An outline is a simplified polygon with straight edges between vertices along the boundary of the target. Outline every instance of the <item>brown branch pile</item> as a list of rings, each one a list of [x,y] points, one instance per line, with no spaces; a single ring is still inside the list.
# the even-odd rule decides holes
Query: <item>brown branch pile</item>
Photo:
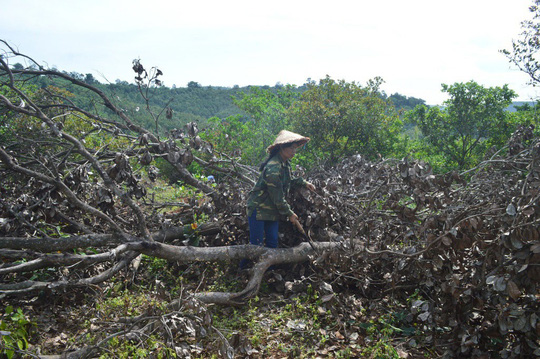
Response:
[[[400,306],[403,327],[416,327],[416,333],[423,333],[423,344],[451,357],[469,356],[480,357],[524,357],[540,353],[538,340],[540,332],[538,285],[540,278],[540,140],[532,138],[532,127],[518,129],[509,142],[507,155],[495,155],[464,174],[433,175],[428,165],[417,161],[388,161],[375,164],[366,161],[360,156],[349,158],[330,170],[313,174],[310,179],[322,189],[322,194],[305,203],[305,197],[297,197],[303,210],[297,212],[317,238],[342,241],[345,250],[341,252],[327,252],[314,261],[314,269],[321,290],[330,284],[336,300],[333,306],[344,320],[356,312],[353,308],[355,301],[343,293],[354,293],[354,298],[362,297],[361,303],[372,310],[387,308],[389,298],[408,304]],[[362,329],[353,325],[347,330],[354,332]]]
[[[0,111],[6,122],[0,152],[0,295],[8,298],[32,297],[41,293],[54,297],[77,288],[95,288],[114,277],[130,266],[136,267],[140,253],[178,263],[229,261],[234,265],[240,258],[251,258],[255,264],[245,288],[237,293],[183,293],[182,304],[195,302],[242,304],[257,293],[265,271],[270,265],[309,262],[286,272],[296,278],[308,277],[317,290],[326,294],[324,303],[346,334],[362,333],[370,312],[381,314],[393,304],[400,326],[413,329],[407,333],[409,345],[426,347],[453,357],[522,357],[540,353],[538,338],[540,331],[538,285],[540,274],[539,192],[540,186],[540,141],[532,137],[532,128],[522,128],[514,134],[507,147],[468,172],[433,175],[427,164],[406,159],[372,163],[359,156],[349,157],[333,168],[304,175],[317,187],[318,194],[302,191],[292,193],[290,200],[313,244],[309,244],[289,223],[281,223],[280,250],[248,246],[245,199],[257,172],[216,151],[199,137],[196,123],[158,136],[159,115],[153,115],[157,133],[138,127],[120,106],[109,99],[101,90],[62,73],[35,66],[15,70],[7,62],[22,58],[32,61],[2,41],[6,49],[0,60]],[[174,205],[180,210],[162,213],[147,197],[148,185],[143,179],[156,177],[155,160],[167,162],[183,183],[195,189],[195,195]],[[172,334],[197,337],[211,327],[200,315],[206,315],[203,309],[195,311],[191,320],[172,309],[169,315],[130,319],[134,329],[121,335],[145,335],[156,328]],[[60,87],[33,89],[27,82],[35,76],[46,76],[61,85],[77,86],[88,90],[100,111],[90,112],[78,107]],[[158,84],[159,70],[147,72],[138,61],[134,67],[144,97],[150,85]],[[187,168],[194,160],[219,179],[215,187],[191,174]],[[190,225],[195,215],[207,218],[209,223],[196,229]],[[106,140],[100,144],[87,144],[97,132]],[[199,247],[187,245],[194,235],[200,235]],[[234,350],[224,338],[222,354]],[[68,119],[75,117],[80,120],[78,129]]]

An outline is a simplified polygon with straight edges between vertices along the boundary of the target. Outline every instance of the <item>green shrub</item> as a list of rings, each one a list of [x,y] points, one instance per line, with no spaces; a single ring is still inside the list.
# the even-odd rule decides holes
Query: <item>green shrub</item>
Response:
[[[32,329],[37,325],[27,317],[23,312],[21,308],[14,309],[12,306],[6,306],[5,313],[0,319],[0,343],[2,344],[0,348],[0,354],[6,355],[8,359],[12,359],[17,351],[24,351],[28,349],[29,339]]]

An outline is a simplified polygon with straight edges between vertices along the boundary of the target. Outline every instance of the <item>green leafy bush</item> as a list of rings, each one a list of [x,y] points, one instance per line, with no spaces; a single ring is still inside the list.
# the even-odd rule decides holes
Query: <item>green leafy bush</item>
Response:
[[[27,350],[32,329],[37,325],[26,316],[21,308],[16,309],[11,306],[7,306],[4,314],[0,319],[0,343],[2,344],[0,348],[0,353],[6,355],[8,359],[12,359],[17,351],[23,351]]]

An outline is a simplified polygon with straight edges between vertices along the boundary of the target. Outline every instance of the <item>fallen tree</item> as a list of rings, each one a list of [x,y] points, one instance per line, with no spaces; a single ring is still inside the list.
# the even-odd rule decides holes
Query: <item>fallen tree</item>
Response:
[[[163,212],[149,211],[140,205],[148,193],[142,177],[153,178],[155,170],[151,165],[159,157],[175,169],[182,182],[193,187],[208,198],[200,207],[195,194],[191,205],[181,207],[182,212],[186,207],[212,214],[228,200],[228,209],[243,213],[242,195],[233,194],[238,200],[231,203],[231,189],[245,191],[253,182],[254,170],[212,151],[212,146],[199,138],[197,124],[188,123],[183,131],[175,130],[164,135],[138,126],[100,89],[56,70],[47,69],[2,41],[6,48],[4,57],[0,58],[1,101],[7,121],[4,125],[4,140],[0,148],[0,170],[5,181],[1,184],[2,197],[0,201],[0,254],[6,261],[0,268],[0,275],[3,279],[0,289],[1,296],[26,295],[45,290],[59,292],[74,288],[102,283],[129,266],[142,254],[178,262],[237,260],[247,258],[258,261],[249,284],[242,293],[198,294],[200,300],[225,304],[238,304],[256,294],[265,271],[270,265],[306,261],[314,247],[308,250],[303,246],[275,251],[249,246],[226,246],[198,248],[184,245],[187,237],[225,234],[230,226],[219,220],[194,227],[190,223],[177,227],[166,220]],[[62,86],[77,86],[86,89],[94,98],[95,113],[77,105],[61,90]],[[161,71],[154,69],[148,72],[137,60],[133,68],[143,97],[152,86],[158,85]],[[196,160],[202,165],[225,176],[219,186],[214,187],[192,175],[186,167]],[[29,280],[26,275],[46,268],[64,268],[64,274],[46,281]],[[32,84],[32,79],[45,77],[49,80],[47,88],[37,89]],[[29,67],[16,69],[9,64],[22,58],[30,61]],[[318,248],[331,249],[338,247],[337,243],[318,243]],[[89,277],[87,269],[105,263],[98,272]],[[239,228],[245,232],[245,219],[236,219]],[[158,132],[159,115],[153,115]],[[247,185],[238,189],[238,181]],[[157,242],[177,243],[177,245],[162,244]]]
[[[232,261],[246,258],[257,262],[251,272],[251,277],[245,289],[239,293],[202,293],[194,296],[203,302],[227,305],[241,305],[257,294],[264,274],[270,266],[279,264],[298,263],[310,260],[310,258],[327,250],[333,250],[342,249],[350,243],[332,242],[303,243],[293,248],[271,249],[264,247],[249,245],[243,245],[212,247],[175,246],[152,241],[138,241],[134,240],[120,245],[107,252],[92,255],[62,254],[42,254],[32,253],[39,258],[0,268],[0,275],[30,272],[44,268],[61,267],[69,266],[72,270],[104,262],[111,262],[115,265],[110,270],[95,277],[75,280],[64,279],[52,282],[45,282],[28,280],[16,283],[0,284],[0,289],[2,296],[24,294],[45,290],[57,292],[72,288],[96,284],[108,279],[122,268],[126,267],[138,254],[142,254],[179,263]],[[25,256],[17,251],[8,251],[2,250],[0,254],[4,257],[14,257],[18,259]],[[40,239],[34,238],[30,240],[39,243]],[[18,247],[18,240],[12,246]]]
[[[320,310],[330,312],[341,336],[350,340],[367,335],[364,324],[371,319],[357,309],[362,307],[379,314],[387,312],[389,301],[404,314],[392,324],[413,330],[403,346],[431,348],[440,356],[499,356],[508,358],[539,354],[540,323],[537,302],[540,256],[539,222],[540,144],[532,126],[520,128],[504,148],[490,154],[479,166],[466,172],[434,175],[426,163],[410,159],[371,162],[359,155],[348,158],[331,168],[307,174],[319,193],[293,192],[291,202],[314,241],[313,246],[304,241],[288,223],[283,223],[279,251],[245,245],[247,228],[243,204],[256,172],[214,151],[198,137],[195,123],[172,133],[153,133],[139,127],[99,89],[34,63],[26,68],[15,69],[8,64],[23,56],[9,47],[0,61],[2,115],[7,120],[0,133],[0,257],[0,292],[5,299],[38,297],[43,291],[52,298],[84,288],[99,291],[114,278],[136,268],[141,255],[167,259],[169,265],[201,263],[194,272],[197,279],[216,262],[225,262],[235,269],[238,258],[251,258],[255,263],[240,291],[212,291],[205,283],[185,289],[159,316],[151,305],[141,316],[120,320],[133,325],[119,331],[119,321],[101,326],[101,340],[94,346],[79,344],[64,349],[82,357],[103,349],[111,337],[121,336],[133,341],[159,327],[171,348],[178,348],[178,356],[197,348],[176,345],[187,337],[202,340],[206,331],[216,333],[224,356],[239,349],[210,325],[205,307],[209,303],[240,305],[253,298],[268,275],[264,272],[274,264],[304,263],[274,272],[281,288],[306,287],[305,281],[325,295]],[[173,211],[157,210],[164,204],[150,201],[147,194],[150,184],[143,179],[154,177],[156,160],[168,162],[185,182],[197,190]],[[95,92],[95,113],[79,108],[61,89],[66,83]],[[190,174],[187,169],[192,160],[223,175],[215,186]],[[135,71],[142,86],[151,86],[159,75],[148,75],[138,62]],[[30,79],[41,75],[56,81],[57,87],[32,88]],[[193,214],[203,215],[208,224],[195,226]],[[53,268],[43,277],[44,268]]]
[[[29,262],[18,264],[4,263],[0,269],[4,275],[35,270],[49,266],[86,265],[108,262],[111,267],[90,278],[78,279],[74,285],[89,283],[95,284],[107,279],[129,264],[138,254],[126,250],[125,244],[137,241],[183,240],[186,235],[191,235],[188,224],[175,227],[165,223],[160,213],[146,211],[141,204],[147,190],[142,178],[154,178],[156,169],[151,165],[156,158],[166,161],[176,171],[181,181],[207,196],[212,207],[226,200],[222,192],[192,175],[186,167],[194,161],[199,161],[207,167],[251,185],[253,172],[241,165],[232,166],[233,160],[216,157],[209,144],[203,142],[198,135],[197,124],[189,123],[183,131],[173,130],[162,139],[163,134],[154,133],[137,125],[100,89],[59,71],[47,69],[2,41],[5,47],[4,54],[0,59],[1,102],[5,121],[2,125],[2,143],[0,147],[1,176],[0,227],[2,255],[12,262],[23,258]],[[91,112],[76,105],[62,87],[75,86],[88,90],[89,98],[93,98],[95,111]],[[138,61],[133,65],[141,92],[159,84],[160,70],[148,73]],[[216,222],[198,228],[196,236],[219,231]],[[92,248],[99,253],[88,255],[68,254],[64,251]],[[41,77],[48,78],[48,86],[41,89],[36,88],[31,81]],[[52,282],[30,285],[26,282],[26,290],[38,289],[44,286],[59,287]],[[24,60],[31,62],[26,68],[14,69],[9,63]],[[194,156],[193,150],[212,154],[205,159]],[[61,280],[63,288],[69,281]],[[49,254],[57,251],[65,252],[61,254]],[[157,124],[160,117],[153,115]],[[8,290],[3,294],[16,293]]]

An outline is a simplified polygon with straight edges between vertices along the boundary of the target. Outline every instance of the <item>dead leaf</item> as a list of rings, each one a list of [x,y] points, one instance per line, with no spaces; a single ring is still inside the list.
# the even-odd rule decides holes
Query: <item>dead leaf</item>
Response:
[[[509,295],[515,300],[516,300],[521,296],[521,292],[516,284],[511,279],[507,284],[507,290]]]

